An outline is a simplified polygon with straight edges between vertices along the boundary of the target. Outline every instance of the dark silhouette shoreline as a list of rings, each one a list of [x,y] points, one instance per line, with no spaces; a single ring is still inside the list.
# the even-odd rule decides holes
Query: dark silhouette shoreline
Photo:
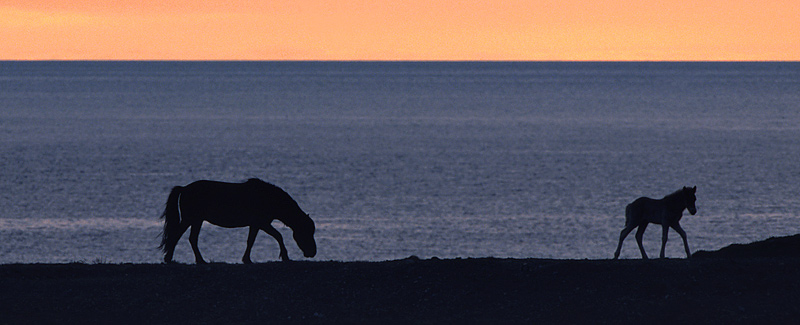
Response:
[[[761,242],[741,246],[749,247],[747,256],[721,251],[704,253],[690,259],[564,260],[540,259],[407,259],[382,262],[274,262],[249,265],[238,264],[178,265],[148,264],[0,264],[0,323],[73,323],[85,321],[132,324],[149,323],[545,323],[787,323],[800,319],[800,253],[783,248],[800,243],[800,235],[777,239],[781,243],[766,245]],[[784,254],[770,253],[782,249]]]

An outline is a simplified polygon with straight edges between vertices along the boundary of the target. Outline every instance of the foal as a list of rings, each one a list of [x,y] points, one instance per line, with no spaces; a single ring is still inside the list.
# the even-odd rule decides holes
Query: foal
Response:
[[[695,200],[696,186],[691,188],[685,187],[659,200],[644,197],[640,197],[630,204],[626,206],[626,221],[624,229],[621,231],[618,246],[614,254],[614,260],[619,257],[623,242],[626,237],[633,229],[639,227],[635,236],[643,259],[648,259],[642,244],[642,238],[646,228],[649,223],[660,224],[662,227],[662,244],[660,254],[660,258],[665,258],[665,246],[667,241],[669,228],[672,228],[682,237],[687,257],[691,256],[687,240],[686,234],[679,224],[684,209],[688,209],[691,215],[695,215],[696,211]]]

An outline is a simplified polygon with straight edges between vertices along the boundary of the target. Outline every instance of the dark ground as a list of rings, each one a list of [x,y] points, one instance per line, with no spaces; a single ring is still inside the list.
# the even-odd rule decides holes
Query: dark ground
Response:
[[[0,265],[0,323],[74,323],[85,322],[146,324],[151,323],[304,323],[655,323],[796,323],[800,316],[800,235],[723,249],[717,252],[699,252],[692,259],[642,260],[595,260],[487,259],[421,260],[414,258],[383,262],[276,262],[252,265],[230,264],[192,265],[124,264]]]

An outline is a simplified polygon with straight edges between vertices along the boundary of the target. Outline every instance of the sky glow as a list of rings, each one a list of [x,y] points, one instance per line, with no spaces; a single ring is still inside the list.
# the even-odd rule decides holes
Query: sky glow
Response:
[[[800,1],[687,0],[655,1],[596,0],[524,1],[421,0],[391,1],[378,0],[336,1],[274,0],[261,2],[240,0],[220,1],[179,0],[170,2],[118,0],[49,1],[45,0],[16,1],[0,0],[0,60],[478,60],[639,61],[800,61]]]

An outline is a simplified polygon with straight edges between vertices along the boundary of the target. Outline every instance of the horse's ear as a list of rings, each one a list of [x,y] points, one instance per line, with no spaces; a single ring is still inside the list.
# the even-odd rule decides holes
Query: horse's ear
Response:
[[[696,192],[697,187],[695,185],[692,189],[693,192]]]

